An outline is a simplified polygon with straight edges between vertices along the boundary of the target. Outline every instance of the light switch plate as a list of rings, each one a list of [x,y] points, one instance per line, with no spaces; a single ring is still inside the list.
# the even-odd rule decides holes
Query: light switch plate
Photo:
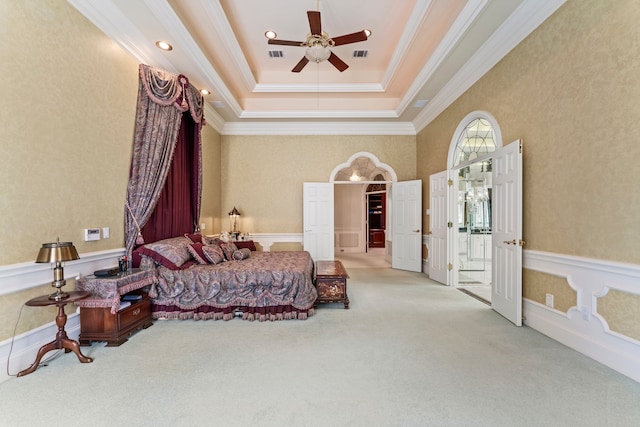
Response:
[[[101,236],[105,239],[111,238],[110,237],[110,228],[108,227],[103,227],[102,230],[103,236]]]
[[[95,241],[100,240],[100,229],[98,228],[92,228],[88,229],[84,229],[85,242],[86,241]]]

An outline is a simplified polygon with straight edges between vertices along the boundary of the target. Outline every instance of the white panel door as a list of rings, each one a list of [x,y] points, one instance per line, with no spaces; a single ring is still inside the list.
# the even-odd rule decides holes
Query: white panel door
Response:
[[[392,268],[420,272],[422,271],[422,235],[421,230],[422,220],[421,216],[422,204],[422,184],[421,180],[413,180],[415,181],[398,182],[392,183],[393,201],[393,205]]]
[[[303,183],[303,242],[304,250],[310,253],[314,261],[323,260],[334,260],[334,183]]]
[[[429,261],[429,278],[444,284],[448,284],[448,273],[447,250],[448,234],[447,205],[448,183],[448,175],[447,170],[430,176],[430,203],[429,207],[430,213],[429,217],[430,233],[428,257]]]
[[[517,326],[522,326],[522,247],[524,243],[522,239],[522,142],[518,140],[494,152],[492,175],[493,194],[492,227],[493,242],[492,247],[492,308]]]

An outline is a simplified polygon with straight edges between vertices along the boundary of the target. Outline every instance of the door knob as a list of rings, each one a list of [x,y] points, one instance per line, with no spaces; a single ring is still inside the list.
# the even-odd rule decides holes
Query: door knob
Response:
[[[420,232],[420,229],[415,229],[417,230],[413,230],[413,232]]]

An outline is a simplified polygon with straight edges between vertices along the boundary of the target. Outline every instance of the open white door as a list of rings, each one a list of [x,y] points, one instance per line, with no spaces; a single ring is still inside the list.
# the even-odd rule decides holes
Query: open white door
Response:
[[[303,183],[303,244],[304,250],[310,253],[314,261],[323,260],[334,260],[334,183]]]
[[[393,205],[392,268],[420,272],[422,271],[422,235],[421,231],[422,221],[421,215],[422,207],[422,184],[421,180],[413,180],[415,181],[398,182],[392,183],[393,201]]]
[[[518,326],[522,326],[522,247],[524,243],[522,239],[522,142],[518,140],[494,152],[493,159],[492,182],[493,187],[492,230],[493,238],[492,251],[492,277],[493,275],[491,302],[494,310]]]
[[[430,203],[429,208],[430,212],[429,219],[430,229],[429,252],[428,256],[429,262],[428,272],[430,279],[447,285],[448,272],[447,251],[448,234],[447,205],[448,183],[448,172],[444,171],[430,176]]]

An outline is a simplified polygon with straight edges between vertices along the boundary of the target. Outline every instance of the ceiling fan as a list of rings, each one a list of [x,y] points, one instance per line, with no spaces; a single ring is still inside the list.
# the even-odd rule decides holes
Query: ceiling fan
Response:
[[[292,72],[299,72],[306,66],[308,62],[313,61],[318,63],[327,60],[341,72],[347,69],[348,65],[343,61],[339,57],[329,50],[330,47],[343,45],[368,40],[368,32],[365,30],[332,38],[326,33],[322,31],[320,11],[307,11],[307,14],[310,28],[310,32],[304,42],[296,41],[281,40],[274,38],[268,39],[268,44],[277,45],[307,47],[305,54],[292,70]]]

